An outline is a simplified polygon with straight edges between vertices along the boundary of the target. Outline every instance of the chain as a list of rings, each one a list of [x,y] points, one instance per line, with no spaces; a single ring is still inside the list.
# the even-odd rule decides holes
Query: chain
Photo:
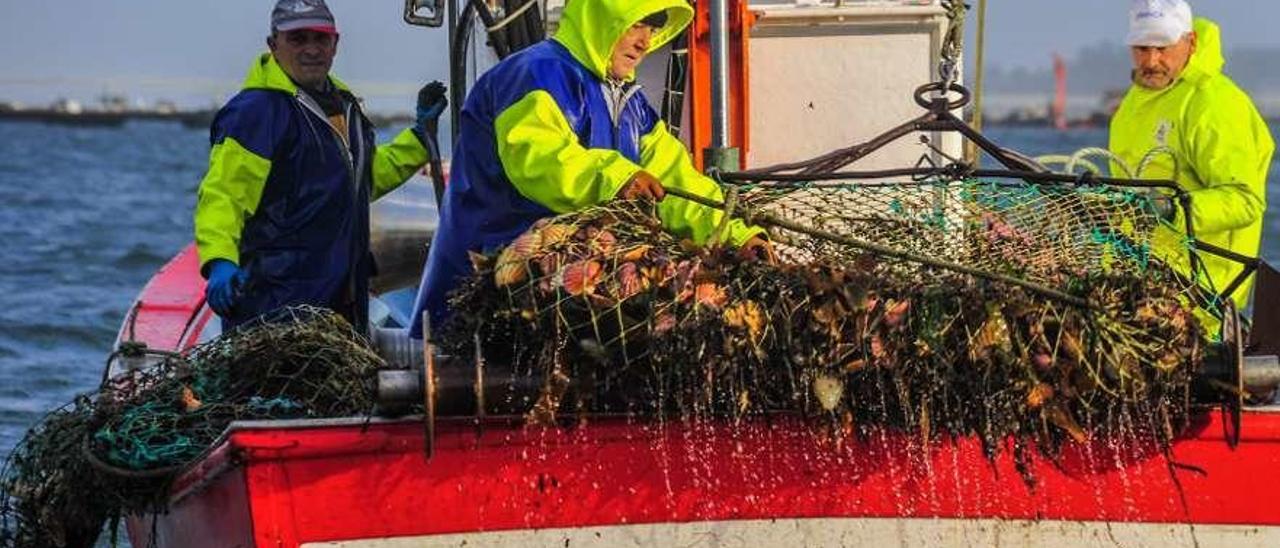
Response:
[[[965,17],[969,6],[961,0],[941,0],[941,6],[946,10],[949,23],[944,38],[941,50],[941,60],[939,66],[939,76],[943,84],[944,90],[950,87],[957,79],[959,65],[963,51],[963,45],[965,26]]]

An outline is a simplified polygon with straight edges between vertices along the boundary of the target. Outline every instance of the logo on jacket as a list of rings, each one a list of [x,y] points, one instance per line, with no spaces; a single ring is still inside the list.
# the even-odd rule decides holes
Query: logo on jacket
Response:
[[[1155,140],[1159,146],[1168,146],[1168,139],[1169,135],[1173,129],[1173,122],[1168,119],[1159,121],[1155,133]]]

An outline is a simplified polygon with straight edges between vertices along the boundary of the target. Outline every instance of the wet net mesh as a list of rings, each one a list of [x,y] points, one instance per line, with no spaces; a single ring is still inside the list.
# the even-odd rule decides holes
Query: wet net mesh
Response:
[[[754,214],[797,225],[804,231],[773,226],[772,235],[785,261],[799,263],[817,260],[845,261],[870,251],[895,262],[894,275],[918,276],[940,269],[939,262],[971,268],[970,275],[1008,276],[1019,282],[1048,289],[1060,289],[1074,277],[1102,274],[1151,278],[1175,287],[1197,306],[1212,300],[1186,268],[1177,274],[1165,265],[1186,262],[1192,250],[1190,242],[1166,250],[1152,245],[1157,233],[1172,234],[1176,229],[1158,215],[1149,195],[1141,189],[1105,185],[1033,184],[1016,180],[960,180],[899,183],[850,183],[760,184],[740,186],[739,206],[746,215]],[[852,237],[866,246],[836,240],[832,237]]]
[[[948,183],[888,184],[829,184],[754,186],[743,189],[741,200],[776,215],[833,234],[853,235],[865,241],[880,243],[902,251],[962,264],[988,272],[1012,274],[1028,281],[1056,286],[1067,273],[1145,274],[1151,253],[1145,238],[1160,222],[1149,213],[1146,197],[1106,187],[1039,186],[1022,183],[967,181]],[[790,262],[848,258],[865,251],[808,234],[784,230],[778,246]],[[907,262],[904,275],[925,265]]]
[[[952,181],[947,183],[760,185],[737,188],[725,201],[734,212],[767,229],[779,255],[776,263],[742,258],[730,249],[696,247],[665,233],[651,205],[621,201],[539,222],[495,256],[472,256],[478,271],[452,297],[453,318],[435,334],[446,351],[464,357],[479,353],[542,379],[527,418],[541,424],[581,412],[617,412],[687,417],[734,418],[777,411],[802,412],[838,438],[868,427],[887,427],[933,437],[978,435],[992,453],[1012,436],[1022,456],[1032,446],[1052,456],[1068,440],[1082,441],[1123,428],[1168,443],[1187,419],[1190,381],[1202,362],[1204,332],[1186,298],[1186,282],[1152,257],[1149,241],[1160,222],[1138,193],[1115,187],[1046,187],[1017,182]]]
[[[232,421],[358,416],[373,410],[375,370],[386,365],[340,315],[321,309],[296,307],[167,359],[153,368],[131,371],[107,381],[96,393],[83,395],[53,413],[29,432],[8,459],[0,480],[0,547],[92,546],[105,522],[126,513],[160,511],[166,506],[169,486],[176,473],[208,451]]]

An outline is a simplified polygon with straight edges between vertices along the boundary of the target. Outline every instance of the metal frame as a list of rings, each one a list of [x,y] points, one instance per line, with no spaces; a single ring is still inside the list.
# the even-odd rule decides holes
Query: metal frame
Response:
[[[405,0],[404,21],[409,24],[417,26],[438,27],[442,26],[445,13],[445,0]],[[418,11],[423,8],[428,6],[432,7],[431,14],[426,16],[418,15]]]

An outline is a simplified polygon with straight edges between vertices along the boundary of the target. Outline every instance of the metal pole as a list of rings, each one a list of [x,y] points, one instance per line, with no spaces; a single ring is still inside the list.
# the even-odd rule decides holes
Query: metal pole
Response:
[[[728,10],[728,0],[710,0],[710,36],[711,58],[711,91],[712,124],[711,147],[716,148],[728,147],[728,106],[729,98],[728,81],[729,75]]]
[[[730,0],[709,0],[710,18],[711,82],[711,144],[704,152],[704,167],[709,170],[713,168],[722,171],[734,171],[741,168],[738,148],[731,147],[729,132],[729,73],[730,69],[729,48],[729,22],[728,13]]]
[[[983,122],[985,66],[985,45],[987,0],[980,0],[978,11],[977,46],[975,65],[975,75],[974,98],[972,118],[972,126],[977,133],[982,131]],[[981,156],[974,143],[970,143],[968,159],[976,168],[980,166]]]

